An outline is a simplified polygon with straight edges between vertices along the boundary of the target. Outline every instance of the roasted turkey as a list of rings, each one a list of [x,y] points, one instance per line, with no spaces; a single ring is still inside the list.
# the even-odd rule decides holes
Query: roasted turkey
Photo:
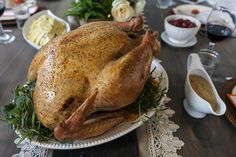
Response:
[[[142,18],[137,17],[128,22],[97,22],[86,24],[71,32],[56,38],[42,48],[34,58],[29,68],[28,75],[28,80],[37,80],[33,94],[33,99],[34,107],[37,117],[42,123],[46,127],[54,130],[55,137],[59,140],[67,139],[72,140],[90,138],[102,134],[123,121],[124,117],[116,111],[134,102],[143,89],[149,73],[150,67],[154,53],[159,53],[159,44],[157,40],[157,32],[149,30],[143,36],[132,33],[142,29]]]

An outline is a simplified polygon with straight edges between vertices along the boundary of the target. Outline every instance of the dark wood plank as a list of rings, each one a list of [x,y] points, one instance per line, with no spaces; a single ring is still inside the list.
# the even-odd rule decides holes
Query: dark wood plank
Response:
[[[186,62],[188,55],[192,52],[197,52],[202,48],[206,48],[208,45],[208,39],[200,33],[197,36],[198,42],[195,46],[188,48],[174,48],[162,42],[162,50],[160,58],[163,62],[162,63],[168,74],[170,82],[170,88],[168,94],[172,99],[170,106],[176,111],[176,115],[172,119],[181,126],[176,135],[186,143],[179,153],[184,156],[200,157],[206,157],[211,156],[220,157],[224,156],[231,157],[235,156],[236,152],[235,148],[236,144],[236,130],[228,121],[224,116],[218,117],[212,116],[208,116],[202,119],[195,119],[190,117],[184,110],[182,106],[182,102],[184,98],[184,84],[186,73]],[[8,45],[0,45],[0,105],[2,106],[8,103],[12,100],[12,96],[11,92],[17,84],[23,84],[26,80],[28,67],[33,57],[37,51],[35,50],[26,43],[23,38],[20,30],[17,30],[15,26],[9,27],[15,30],[13,34],[17,37],[16,41]],[[98,146],[79,150],[67,151],[55,151],[53,155],[59,157],[66,156],[103,157],[110,156],[138,156],[136,136],[135,131],[125,136],[112,142]],[[221,60],[214,74],[215,80],[214,82],[218,90],[225,81],[224,77],[231,76],[236,76],[236,61],[235,63],[236,55],[234,49],[236,42],[236,38],[230,38],[216,44],[216,50],[221,54]],[[155,0],[148,0],[145,12],[147,17],[148,23],[153,29],[157,30],[161,33],[164,29],[164,17],[170,13],[169,9],[160,11],[156,7]],[[15,133],[8,129],[7,125],[1,122],[0,123],[0,156],[10,157],[10,156],[18,151],[14,143],[13,142],[16,137]],[[71,0],[54,0],[50,1],[42,0],[38,3],[44,8],[50,8],[57,16],[63,17],[64,11],[68,6],[68,2]]]
[[[119,156],[126,157],[134,157],[138,156],[137,143],[136,135],[135,131],[134,131],[120,138],[110,142],[97,146],[89,148],[73,150],[69,150],[65,151],[61,150],[55,151],[54,150],[53,157],[63,157],[68,156],[75,157],[79,156],[88,157],[121,157]]]

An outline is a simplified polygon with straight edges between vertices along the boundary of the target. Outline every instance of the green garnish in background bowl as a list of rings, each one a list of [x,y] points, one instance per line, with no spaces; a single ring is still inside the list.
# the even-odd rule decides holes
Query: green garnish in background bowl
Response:
[[[68,16],[75,16],[79,18],[79,19],[83,19],[86,21],[90,20],[91,19],[99,19],[108,20],[112,20],[111,12],[112,4],[113,0],[80,0],[77,2],[72,2],[69,9],[67,10],[65,14]]]

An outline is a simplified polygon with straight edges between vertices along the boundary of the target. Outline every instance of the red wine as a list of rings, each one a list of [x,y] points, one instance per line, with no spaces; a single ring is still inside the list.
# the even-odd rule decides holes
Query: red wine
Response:
[[[225,26],[217,25],[207,24],[207,37],[213,42],[221,41],[225,39],[230,36],[232,36],[230,35],[234,32],[231,29]]]
[[[0,17],[2,15],[5,9],[5,5],[2,3],[0,3]]]

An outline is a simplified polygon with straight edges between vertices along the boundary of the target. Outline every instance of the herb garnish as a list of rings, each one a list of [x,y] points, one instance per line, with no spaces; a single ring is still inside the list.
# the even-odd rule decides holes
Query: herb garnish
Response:
[[[22,86],[17,86],[14,92],[14,101],[4,107],[3,108],[3,112],[4,118],[3,120],[7,122],[11,128],[19,132],[21,136],[21,141],[20,139],[19,144],[23,139],[27,138],[30,140],[35,139],[39,141],[46,141],[54,139],[53,131],[43,126],[41,122],[38,120],[34,110],[32,98],[32,93],[34,89],[35,85],[35,81],[31,81],[33,82],[29,82]]]
[[[162,74],[159,76],[157,80],[152,75],[155,70],[155,67],[149,74],[149,75],[143,90],[140,94],[139,96],[134,103],[134,105],[131,111],[131,113],[137,114],[140,116],[144,116],[145,120],[149,119],[149,117],[145,117],[148,110],[152,109],[157,110],[161,104],[162,103],[160,103],[162,99],[166,94],[166,88],[162,88],[160,84],[162,82],[163,78]]]
[[[53,130],[51,130],[43,126],[43,124],[38,120],[33,106],[32,95],[35,85],[35,81],[28,82],[22,86],[17,86],[14,93],[14,98],[13,102],[9,104],[2,108],[3,110],[3,120],[8,123],[11,128],[17,131],[21,134],[21,139],[19,143],[26,138],[30,140],[34,139],[41,142],[45,142],[49,141],[56,140],[53,134]],[[132,114],[144,115],[148,110],[153,108],[158,109],[161,100],[166,93],[166,89],[161,89],[160,82],[163,80],[162,75],[158,77],[158,82],[152,75],[154,69],[149,75],[143,90],[136,101],[132,104],[132,110],[128,110]]]

